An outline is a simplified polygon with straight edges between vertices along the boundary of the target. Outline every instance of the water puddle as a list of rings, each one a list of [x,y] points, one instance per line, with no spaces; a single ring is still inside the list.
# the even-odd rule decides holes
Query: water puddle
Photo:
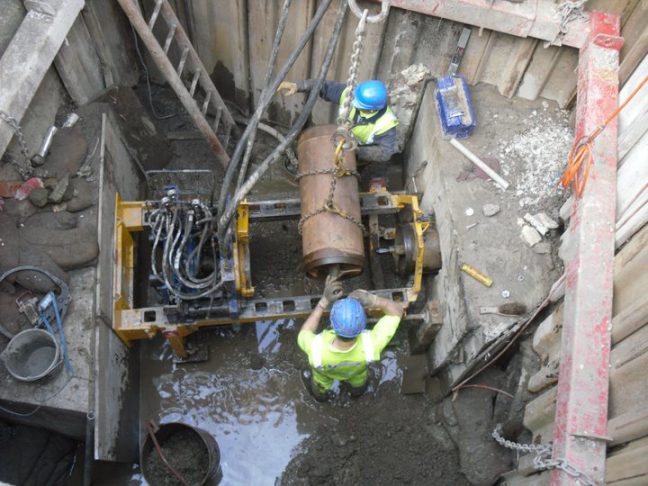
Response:
[[[170,348],[160,339],[141,343],[142,358],[140,420],[143,425],[151,418],[161,423],[181,422],[204,429],[215,437],[220,447],[223,476],[222,485],[274,485],[292,458],[299,450],[300,443],[321,427],[333,426],[338,422],[333,409],[341,404],[319,405],[308,395],[301,382],[299,366],[303,361],[297,358],[300,353],[296,345],[296,323],[290,320],[260,322],[235,330],[220,330],[199,333],[200,341],[209,346],[209,361],[201,363],[173,364]],[[386,350],[380,366],[376,369],[371,392],[384,383],[402,378],[395,350]],[[137,471],[133,471],[128,484],[146,484]]]

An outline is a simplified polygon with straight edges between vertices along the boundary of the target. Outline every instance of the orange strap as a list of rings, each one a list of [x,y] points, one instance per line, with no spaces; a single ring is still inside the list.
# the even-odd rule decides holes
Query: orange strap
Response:
[[[585,136],[575,141],[569,153],[567,167],[561,179],[561,183],[566,190],[572,182],[574,190],[577,197],[581,196],[588,178],[589,173],[593,162],[592,147],[592,143],[595,139],[607,126],[611,121],[617,117],[638,92],[648,81],[647,75],[637,86],[623,103],[616,109],[612,113],[603,124],[596,128],[589,136]]]

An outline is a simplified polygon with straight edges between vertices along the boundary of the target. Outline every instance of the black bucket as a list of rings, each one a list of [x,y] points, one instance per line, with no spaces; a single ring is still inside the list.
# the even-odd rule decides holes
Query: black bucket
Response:
[[[161,452],[168,465],[162,460],[150,433],[148,433],[141,452],[140,463],[143,476],[151,486],[182,486],[183,482],[179,480],[176,474],[182,477],[188,486],[216,486],[222,478],[222,473],[220,465],[220,451],[215,438],[203,430],[181,423],[168,423],[160,425],[154,435]]]

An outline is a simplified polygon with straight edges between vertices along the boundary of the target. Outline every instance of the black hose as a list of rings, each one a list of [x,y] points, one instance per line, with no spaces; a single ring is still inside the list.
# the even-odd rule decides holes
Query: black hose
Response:
[[[270,83],[279,49],[284,30],[287,22],[289,10],[292,0],[285,0],[282,8],[282,12],[274,39],[271,54],[264,81],[264,86],[259,99],[259,104],[262,104],[267,97],[269,102],[274,92],[269,92],[268,87]],[[246,176],[251,155],[257,132],[257,127],[259,122],[259,118],[253,118],[249,124],[253,125],[253,130],[250,135],[246,145],[246,149],[239,173],[236,186],[236,191],[241,186]]]
[[[92,468],[94,460],[94,432],[95,416],[93,412],[89,412],[87,415],[85,437],[84,461],[83,472],[83,486],[91,486],[92,482]]]
[[[260,120],[263,113],[272,98],[274,93],[289,71],[314,33],[315,29],[319,24],[328,8],[332,0],[323,0],[320,4],[314,16],[308,26],[306,30],[300,38],[297,45],[268,88],[265,99],[260,99],[259,104],[247,127],[239,140],[227,168],[221,188],[220,195],[218,202],[218,209],[220,215],[224,212],[226,200],[233,177],[247,143],[248,138],[252,132],[256,131],[255,125]]]
[[[283,142],[278,145],[273,151],[258,167],[235,194],[230,203],[220,217],[218,225],[218,237],[221,247],[221,252],[225,253],[226,247],[225,236],[231,220],[239,202],[244,199],[259,179],[293,141],[299,133],[308,119],[317,99],[332,60],[334,51],[338,41],[347,9],[347,1],[341,1],[336,22],[320,71],[313,88],[310,92],[303,110]]]

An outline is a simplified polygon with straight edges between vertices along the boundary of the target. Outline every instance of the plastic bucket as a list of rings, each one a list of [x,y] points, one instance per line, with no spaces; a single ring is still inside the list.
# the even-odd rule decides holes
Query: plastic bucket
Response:
[[[188,486],[217,485],[222,478],[220,463],[220,451],[215,438],[203,430],[181,423],[169,423],[160,425],[158,429],[154,434],[163,455],[171,467],[185,479]],[[143,476],[149,484],[159,486],[174,486],[182,484],[168,467],[161,459],[150,434],[147,434],[140,456],[140,463]]]
[[[18,380],[29,382],[38,380],[52,373],[61,364],[59,343],[48,331],[40,329],[28,329],[19,333],[12,338],[1,355],[7,369],[12,376]]]

